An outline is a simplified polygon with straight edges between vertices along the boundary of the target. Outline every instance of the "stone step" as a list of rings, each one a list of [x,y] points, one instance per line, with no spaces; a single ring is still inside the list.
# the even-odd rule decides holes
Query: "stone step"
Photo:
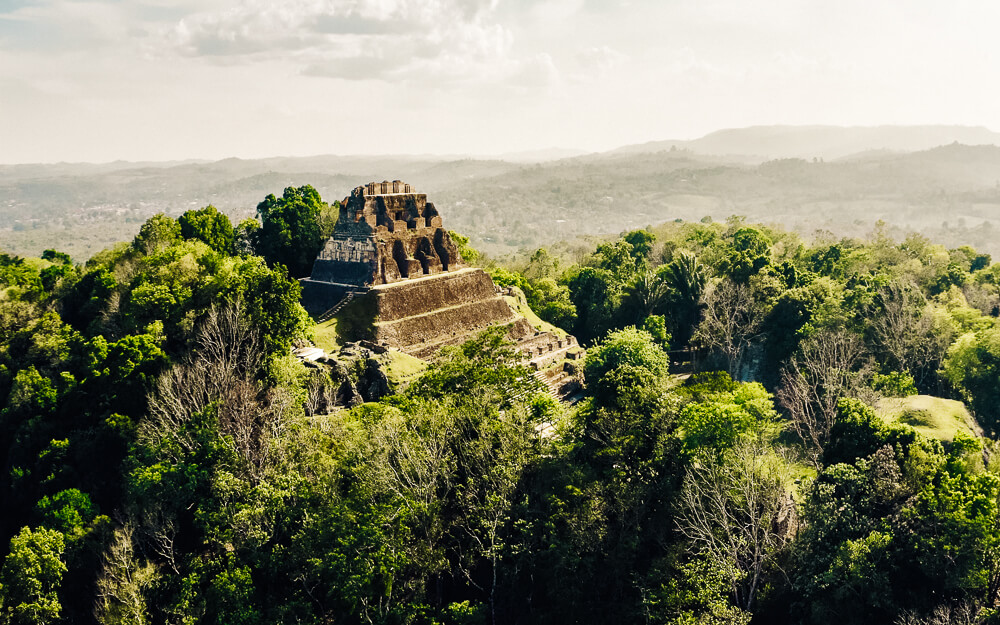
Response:
[[[567,398],[578,392],[581,388],[579,382],[572,376],[562,369],[553,370],[535,371],[531,374],[544,385],[546,394],[561,402],[566,402]],[[571,403],[576,403],[577,399]]]
[[[331,319],[349,303],[352,301],[356,294],[352,291],[350,291],[334,306],[323,313],[317,318],[317,323],[322,323]]]

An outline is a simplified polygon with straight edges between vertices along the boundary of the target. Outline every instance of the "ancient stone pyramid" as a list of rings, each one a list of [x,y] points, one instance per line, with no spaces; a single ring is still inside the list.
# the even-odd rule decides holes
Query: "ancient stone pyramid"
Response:
[[[510,337],[519,343],[534,362],[558,357],[576,346],[575,339],[537,331],[505,301],[483,269],[467,267],[433,204],[402,181],[386,181],[357,187],[341,204],[337,226],[317,257],[310,277],[302,280],[304,306],[318,321],[337,315],[339,333],[348,340],[368,340],[424,358],[432,357],[442,346],[462,342],[491,325],[508,324]]]

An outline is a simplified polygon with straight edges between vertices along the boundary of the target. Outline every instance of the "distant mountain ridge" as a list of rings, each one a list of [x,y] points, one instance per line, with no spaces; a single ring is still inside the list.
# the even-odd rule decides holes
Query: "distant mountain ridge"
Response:
[[[187,210],[213,204],[236,222],[253,216],[260,200],[289,186],[312,185],[329,201],[343,199],[355,185],[368,181],[404,179],[429,196],[448,217],[448,223],[488,254],[503,254],[582,236],[608,234],[673,220],[724,219],[733,214],[785,224],[808,233],[821,227],[844,236],[862,234],[877,218],[952,245],[968,244],[1000,256],[1000,185],[1000,135],[983,128],[944,126],[853,128],[779,126],[723,130],[692,141],[664,141],[587,154],[555,149],[485,159],[458,155],[324,155],[159,163],[75,163],[0,165],[0,250],[33,255],[53,246],[81,260],[118,241],[130,240],[143,222],[158,211],[175,217]]]
[[[914,152],[954,143],[969,145],[1000,145],[1000,134],[981,126],[940,125],[849,127],[821,125],[805,126],[791,126],[775,125],[718,130],[695,140],[666,140],[626,146],[613,150],[609,154],[630,154],[656,152],[674,149],[703,154],[755,157],[760,161],[782,158],[807,158],[839,159],[870,151],[893,152]]]

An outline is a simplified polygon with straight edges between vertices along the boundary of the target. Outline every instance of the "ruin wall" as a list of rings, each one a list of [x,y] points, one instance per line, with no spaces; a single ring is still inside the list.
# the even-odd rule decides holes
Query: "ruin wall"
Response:
[[[379,322],[387,322],[427,313],[441,308],[494,299],[503,300],[496,293],[491,278],[480,268],[467,268],[458,271],[427,278],[420,278],[403,282],[375,287],[372,292],[376,299],[379,318]],[[509,310],[509,305],[503,302]]]
[[[490,326],[513,322],[518,319],[503,300],[492,299],[484,301],[472,302],[442,309],[389,322],[377,322],[374,327],[374,340],[405,351],[424,346],[438,348],[443,344],[450,344],[464,341]]]
[[[460,343],[492,325],[514,323],[512,338],[519,337],[530,331],[527,322],[520,318],[505,300],[496,293],[491,279],[483,270],[470,268],[456,272],[375,287],[365,295],[377,316],[371,331],[373,340],[411,353],[419,357],[425,357],[434,353],[444,345]]]

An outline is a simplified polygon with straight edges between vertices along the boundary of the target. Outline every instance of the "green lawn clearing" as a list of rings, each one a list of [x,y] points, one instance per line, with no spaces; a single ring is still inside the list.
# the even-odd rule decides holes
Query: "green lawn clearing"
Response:
[[[409,383],[418,377],[428,366],[427,362],[405,353],[397,350],[390,350],[380,357],[387,366],[387,374],[391,382],[396,385]]]
[[[337,327],[337,320],[335,317],[325,322],[316,324],[313,329],[313,343],[318,347],[329,353],[335,354],[339,352],[340,346],[338,342]]]
[[[902,398],[885,398],[876,403],[876,411],[887,422],[909,425],[923,435],[945,441],[952,441],[957,431],[962,431],[973,436],[982,436],[982,431],[962,402],[926,395],[916,395]]]

